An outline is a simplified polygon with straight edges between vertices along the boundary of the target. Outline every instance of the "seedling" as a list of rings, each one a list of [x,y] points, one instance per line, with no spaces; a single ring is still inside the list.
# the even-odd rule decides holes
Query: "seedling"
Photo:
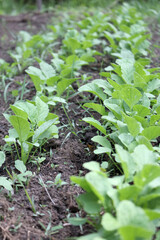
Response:
[[[54,114],[49,113],[49,109],[47,104],[43,102],[40,98],[36,97],[36,99],[34,103],[19,101],[14,104],[16,105],[11,105],[11,108],[16,115],[4,115],[14,128],[9,131],[9,136],[5,136],[5,141],[9,144],[14,144],[17,150],[18,158],[22,160],[26,164],[29,154],[34,147],[36,148],[42,146],[45,142],[47,140],[53,137],[58,138],[58,129],[56,126],[58,117]],[[17,143],[21,149],[21,157],[18,152]]]

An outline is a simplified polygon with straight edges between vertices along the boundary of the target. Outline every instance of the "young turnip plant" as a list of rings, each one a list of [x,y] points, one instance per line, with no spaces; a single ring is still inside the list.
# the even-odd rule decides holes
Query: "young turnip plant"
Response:
[[[13,127],[13,128],[9,130],[9,135],[5,136],[5,140],[9,145],[14,144],[16,148],[19,160],[20,159],[26,164],[30,153],[33,148],[37,148],[42,146],[48,139],[53,138],[58,138],[58,129],[56,125],[58,122],[58,116],[49,112],[48,105],[42,101],[39,97],[36,97],[35,102],[23,101],[18,101],[13,105],[10,106],[15,115],[3,114]],[[18,149],[17,145],[19,145],[21,150],[21,154],[19,155]]]

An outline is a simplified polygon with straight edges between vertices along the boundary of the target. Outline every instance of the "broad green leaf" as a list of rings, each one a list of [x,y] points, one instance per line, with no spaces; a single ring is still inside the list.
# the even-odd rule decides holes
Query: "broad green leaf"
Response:
[[[145,72],[143,67],[140,63],[136,62],[135,63],[134,67],[135,65],[134,80],[134,86],[137,87],[142,87],[140,88],[145,89],[147,86],[146,82],[147,84],[146,72]]]
[[[82,120],[90,124],[96,128],[105,135],[106,135],[106,130],[100,123],[100,122],[90,117],[85,117],[87,118],[83,118]]]
[[[131,110],[135,104],[138,103],[138,102],[142,96],[140,92],[140,91],[133,87],[129,85],[124,85],[124,86],[121,90],[120,94],[121,98],[125,101],[130,108]]]
[[[90,162],[85,163],[84,162],[83,167],[91,171],[101,171],[100,168],[100,164],[99,163],[94,161],[90,161]]]
[[[102,115],[107,115],[107,113],[104,106],[99,104],[93,103],[86,103],[82,106],[89,108],[91,108],[97,112]]]
[[[17,101],[14,105],[19,108],[23,110],[23,111],[27,113],[28,117],[28,119],[32,122],[30,123],[35,123],[37,119],[37,113],[36,106],[33,104],[29,102],[25,101]]]
[[[122,88],[122,86],[117,83],[117,82],[112,80],[112,79],[109,78],[107,79],[111,86],[116,90],[121,90]]]
[[[57,83],[60,78],[60,76],[53,76],[55,77],[48,78],[46,82],[47,84],[47,86],[53,86]]]
[[[141,188],[138,187],[134,185],[131,185],[124,187],[118,190],[119,196],[120,201],[125,200],[129,200],[133,202],[137,202],[138,196],[139,198],[139,193],[141,192]]]
[[[36,102],[37,112],[37,117],[36,115],[37,119],[37,123],[46,120],[44,119],[48,116],[49,112],[48,105],[42,101],[39,97],[36,97],[35,102]]]
[[[77,80],[77,78],[69,79],[66,78],[62,79],[62,80],[58,82],[57,87],[57,95],[60,96],[62,95],[65,90],[67,90],[68,86],[70,85]]]
[[[5,153],[2,151],[0,151],[0,168],[2,166],[5,161]]]
[[[19,116],[10,116],[10,118],[9,118],[12,125],[14,127],[18,134],[20,142],[22,142],[26,140],[27,140],[30,130],[30,126],[29,122],[25,119]]]
[[[134,76],[134,60],[126,59],[120,59],[119,61],[119,59],[115,62],[118,63],[121,67],[122,76],[124,80],[127,84],[131,84],[133,82]]]
[[[144,210],[146,214],[149,218],[151,220],[160,219],[160,210],[158,209],[147,209],[145,208]]]
[[[46,79],[53,78],[51,77],[55,76],[55,71],[53,67],[49,64],[43,61],[40,62],[40,67],[42,72]]]
[[[117,45],[116,45],[113,37],[111,33],[107,32],[105,32],[105,35],[104,35],[106,39],[110,42],[110,46],[114,49],[112,50],[115,50],[117,49]]]
[[[88,234],[84,236],[78,238],[78,240],[106,240],[106,238],[101,237],[99,233],[100,232],[96,233]],[[119,239],[115,237],[115,239],[112,235],[111,238],[107,238],[107,240],[117,240]]]
[[[146,137],[147,139],[151,140],[155,139],[160,136],[160,126],[151,126],[146,128],[142,131],[141,135]]]
[[[83,189],[88,192],[91,192],[90,186],[89,185],[84,177],[80,177],[72,176],[70,178],[72,182],[75,182],[73,183],[77,184]]]
[[[139,187],[142,187],[146,185],[154,179],[158,177],[160,177],[160,166],[151,164],[149,165],[144,165],[143,169],[135,175],[134,180],[135,185]]]
[[[49,128],[55,123],[56,119],[52,119],[50,120],[49,120],[45,122],[35,131],[33,136],[32,139],[32,140],[34,144],[37,140],[38,142],[38,140],[45,131]]]
[[[102,218],[102,222],[101,223],[103,227],[106,231],[113,231],[119,228],[120,225],[116,218],[114,218],[111,214],[107,213],[105,213]]]
[[[137,120],[132,117],[130,117],[123,113],[123,116],[126,123],[129,131],[132,136],[135,137],[140,133],[140,132],[141,127],[140,129],[140,123],[136,121]]]
[[[26,171],[26,167],[23,162],[24,161],[17,160],[16,159],[15,164],[16,169],[22,173],[25,173]]]
[[[39,136],[39,139],[49,139],[55,137],[53,138],[58,138],[58,127],[55,125],[53,125],[50,127]]]
[[[104,102],[105,107],[107,107],[112,113],[113,111],[113,113],[119,121],[120,120],[122,119],[121,109],[120,106],[116,105],[118,104],[110,103],[107,98]]]
[[[155,90],[159,89],[160,87],[160,79],[156,79],[158,78],[154,79],[148,83],[147,90],[147,92],[151,92],[150,93],[154,91]]]
[[[91,140],[95,142],[96,142],[104,147],[108,147],[112,152],[112,148],[110,142],[106,139],[108,138],[98,135],[96,136],[91,139]]]
[[[66,58],[66,63],[70,66],[71,66],[78,60],[80,59],[75,55],[70,55],[70,56]]]
[[[144,136],[138,136],[137,135],[136,140],[140,145],[145,145],[149,150],[153,151],[153,147],[149,140]]]
[[[87,222],[87,218],[73,217],[72,218],[68,218],[68,222],[74,226],[79,226],[85,224]]]
[[[70,38],[66,40],[63,40],[63,44],[65,44],[69,49],[72,53],[74,53],[76,49],[80,48],[81,46],[80,42],[73,38]]]
[[[150,109],[142,105],[138,105],[138,104],[134,106],[133,105],[133,110],[136,111],[137,111],[138,115],[142,117],[144,117],[150,114]]]
[[[118,232],[119,232],[120,236],[121,234],[121,239],[126,240],[128,240],[128,236],[129,236],[129,240],[141,239],[150,240],[154,233],[154,231],[153,227],[149,229],[147,228],[148,227],[144,228],[140,226],[141,227],[136,226],[138,227],[132,226],[123,226],[125,227],[121,227]]]
[[[82,86],[77,90],[80,92],[89,92],[94,94],[100,98],[101,100],[105,100],[106,98],[106,94],[104,94],[103,90],[98,86],[96,84],[92,83],[87,83],[89,84],[86,84]]]
[[[101,206],[98,202],[98,198],[97,197],[96,198],[94,194],[90,193],[83,193],[85,194],[80,194],[82,195],[78,196],[77,200],[83,207],[84,211],[90,214],[98,214],[100,212]]]
[[[155,125],[155,123],[160,121],[160,114],[156,115],[151,115],[150,120],[150,125]]]
[[[8,181],[6,177],[2,177],[1,175],[0,180],[0,186],[1,186],[8,190],[8,191],[12,191],[12,184],[9,180]]]
[[[128,148],[129,144],[130,145],[134,138],[133,137],[133,136],[128,133],[121,133],[118,137],[123,144]]]
[[[105,197],[110,190],[112,190],[112,188],[108,180],[105,176],[100,173],[94,172],[88,172],[90,173],[86,174],[85,178],[91,189],[94,194],[103,202],[105,201]]]
[[[27,72],[27,73],[31,78],[34,84],[37,91],[41,91],[41,84],[45,82],[44,81],[45,78],[40,69],[39,69],[35,67],[30,66],[27,70],[24,71]]]
[[[136,163],[136,168],[137,172],[141,170],[142,170],[143,166],[147,164],[155,164],[157,160],[157,156],[156,153],[150,150],[144,145],[138,145],[135,149],[133,153],[131,154],[133,158],[135,163]]]
[[[146,215],[144,210],[142,208],[138,207],[131,202],[126,200],[122,201],[121,201],[117,209],[117,218],[120,225],[119,232],[121,236],[122,236],[124,240],[127,240],[129,235],[131,240],[137,239],[137,237],[141,237],[149,240],[153,234],[155,229],[154,229],[153,225],[149,220],[148,216]]]
[[[139,124],[140,122],[141,127],[141,131],[145,128],[149,127],[149,122],[147,118],[135,115],[134,118]]]
[[[100,154],[107,153],[107,154],[111,153],[111,149],[107,147],[97,147],[96,151],[95,149],[94,152],[96,154]]]
[[[116,151],[119,159],[122,165],[123,170],[125,175],[125,178],[128,179],[132,180],[133,176],[133,175],[135,172],[136,168],[135,164],[133,160],[133,158],[130,153],[122,148],[122,147],[118,145],[114,146],[116,147]]]
[[[15,115],[20,116],[27,120],[28,118],[28,114],[23,110],[18,107],[14,106],[15,105],[10,105],[10,107],[15,114]]]

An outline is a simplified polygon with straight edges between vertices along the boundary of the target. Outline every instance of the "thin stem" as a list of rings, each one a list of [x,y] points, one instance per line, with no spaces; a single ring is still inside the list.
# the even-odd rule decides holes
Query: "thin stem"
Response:
[[[41,175],[39,173],[40,180],[42,181],[43,185],[44,188],[49,198],[54,206],[55,206],[55,204],[48,191],[43,180]]]

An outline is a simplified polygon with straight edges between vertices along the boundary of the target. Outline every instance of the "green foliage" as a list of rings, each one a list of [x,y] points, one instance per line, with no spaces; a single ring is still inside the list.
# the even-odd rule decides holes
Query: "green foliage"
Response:
[[[34,204],[24,186],[32,175],[31,171],[27,171],[26,164],[31,152],[34,154],[49,139],[58,137],[58,116],[50,112],[51,107],[59,103],[66,104],[71,94],[76,93],[75,81],[79,88],[79,93],[88,92],[95,95],[95,101],[86,102],[86,96],[84,106],[96,112],[101,116],[98,120],[91,115],[82,119],[97,129],[97,135],[91,139],[97,146],[93,153],[98,154],[105,154],[105,161],[101,164],[97,162],[87,162],[83,165],[88,171],[86,175],[82,177],[71,176],[71,180],[85,191],[77,197],[78,204],[86,213],[85,219],[81,216],[68,218],[70,224],[82,227],[86,223],[91,224],[96,232],[77,239],[122,240],[152,239],[156,231],[160,216],[160,206],[159,202],[160,194],[160,169],[159,165],[160,153],[157,139],[160,134],[160,77],[159,68],[149,68],[150,60],[142,57],[148,56],[149,40],[150,36],[146,25],[136,7],[125,3],[106,13],[98,12],[92,16],[85,12],[85,18],[81,19],[81,11],[78,16],[79,21],[73,22],[74,16],[66,18],[60,23],[48,26],[50,32],[31,36],[28,32],[21,31],[18,36],[16,49],[9,53],[14,62],[10,64],[0,59],[0,70],[2,74],[2,84],[7,93],[6,81],[14,76],[19,72],[25,71],[31,79],[36,89],[36,93],[32,101],[22,101],[23,95],[10,108],[14,114],[3,114],[12,126],[4,140],[11,147],[15,146],[17,153],[15,168],[18,174],[13,171],[11,173],[7,170],[10,180],[6,177],[0,176],[0,186],[12,191],[12,185],[22,186],[35,214],[36,212]],[[101,64],[101,75],[104,79],[95,79],[88,83],[84,82],[91,77],[81,75],[85,66],[96,63],[96,55],[105,60]],[[45,231],[45,235],[49,237],[62,227],[60,226],[51,227],[51,219],[46,228],[41,222],[40,224]],[[61,178],[61,173],[57,173],[54,182],[47,182],[50,186],[54,185],[58,188],[66,184]],[[0,150],[0,167],[5,163],[5,153]],[[112,57],[113,64],[105,66],[107,57]],[[49,53],[52,58],[49,64],[46,60]],[[38,68],[33,64],[35,60],[39,63]],[[46,158],[38,159],[38,164]],[[69,1],[74,5],[77,1]],[[85,1],[78,1],[79,5]],[[12,93],[17,96],[17,92]],[[68,118],[68,113],[64,110]],[[98,2],[93,0],[94,4]]]
[[[125,175],[125,180],[123,176],[115,176],[111,178],[101,170],[100,165],[96,162],[91,162],[83,165],[83,166],[91,171],[84,176],[86,177],[76,177],[72,176],[71,180],[82,187],[86,193],[80,195],[77,199],[78,204],[83,207],[87,214],[88,218],[98,229],[98,236],[103,239],[109,239],[106,237],[110,234],[113,238],[116,234],[117,238],[128,239],[128,235],[133,240],[138,238],[149,239],[153,236],[155,229],[154,222],[155,224],[155,219],[158,219],[160,215],[159,203],[158,203],[160,184],[159,185],[160,169],[158,164],[159,156],[149,150],[143,145],[139,145],[131,155],[120,146],[116,144],[116,159],[118,158],[122,165],[121,165]],[[97,223],[97,216],[99,219],[99,223]],[[100,214],[103,208],[103,215]],[[87,235],[88,239],[91,235]],[[83,222],[79,223],[83,225]]]
[[[14,128],[9,130],[9,136],[5,136],[5,141],[9,144],[13,144],[17,145],[17,142],[20,146],[21,150],[21,160],[26,164],[28,158],[31,151],[33,147],[39,147],[43,145],[46,141],[47,140],[53,137],[56,138],[58,137],[58,128],[56,127],[58,116],[54,115],[56,114],[49,113],[49,109],[47,104],[42,101],[39,97],[36,97],[35,102],[30,102],[18,101],[13,105],[11,105],[11,108],[15,115],[5,115],[6,118],[10,123],[13,127]]]

